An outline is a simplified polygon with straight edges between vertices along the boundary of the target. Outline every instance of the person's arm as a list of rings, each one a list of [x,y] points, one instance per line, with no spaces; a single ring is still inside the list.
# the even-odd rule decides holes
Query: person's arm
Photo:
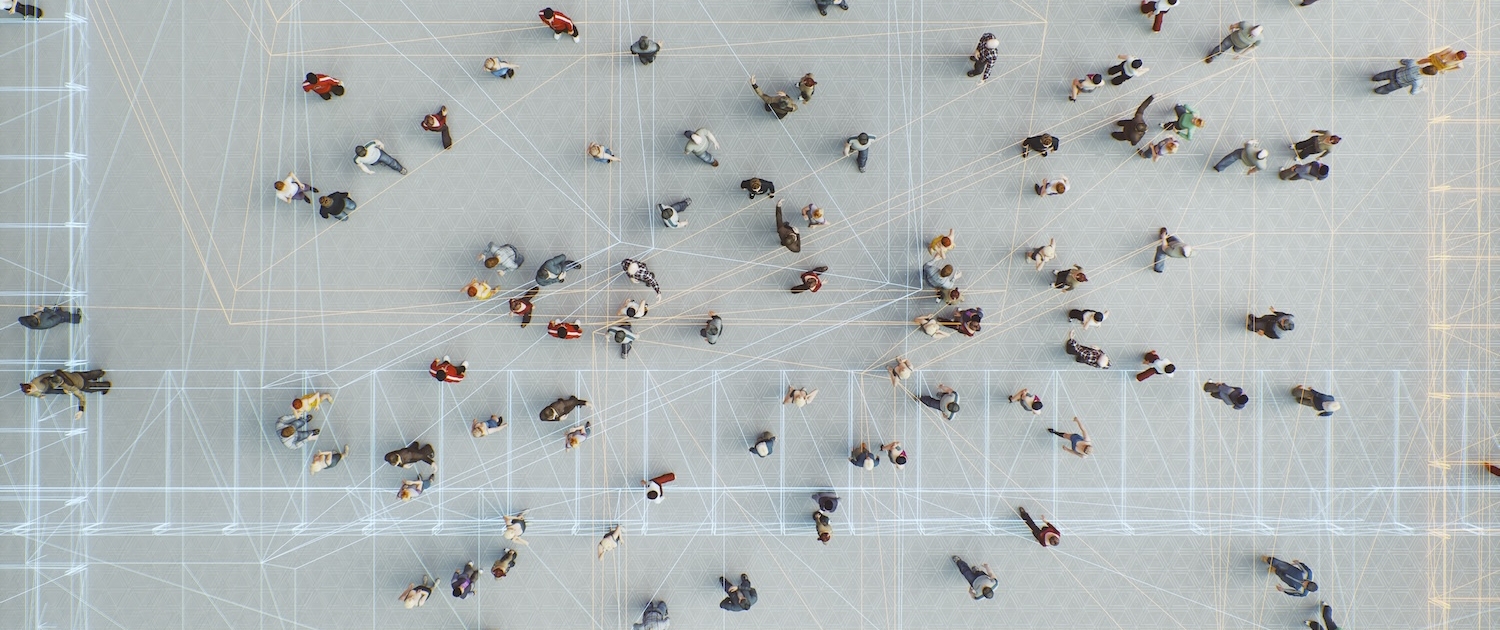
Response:
[[[706,129],[705,129],[703,134],[710,142],[715,149],[718,149],[720,145],[712,132]]]
[[[949,393],[956,394],[957,392],[950,387],[940,383],[937,388],[940,393],[948,394]]]
[[[1122,54],[1117,56],[1117,59],[1124,60],[1125,60],[1129,59],[1129,55]]]
[[[853,150],[853,143],[855,140],[855,138],[848,138],[843,150],[843,155],[846,156],[850,155]]]
[[[1090,439],[1088,433],[1086,429],[1079,418],[1076,415],[1073,419],[1081,434],[1086,441]]]
[[[75,419],[83,418],[86,408],[86,403],[85,398],[82,393],[81,389],[76,389],[69,393],[78,399],[78,406],[75,415]]]
[[[790,402],[795,391],[795,389],[789,386],[787,393],[784,397],[782,404],[786,404]]]
[[[818,389],[815,389],[810,392],[807,392],[805,398],[806,402],[810,403],[814,401],[815,398],[819,391]]]

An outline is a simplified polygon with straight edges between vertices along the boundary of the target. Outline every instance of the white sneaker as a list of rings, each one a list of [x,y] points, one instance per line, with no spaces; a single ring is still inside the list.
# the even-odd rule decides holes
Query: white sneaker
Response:
[[[562,33],[554,33],[554,39],[556,40],[560,40],[561,34]]]

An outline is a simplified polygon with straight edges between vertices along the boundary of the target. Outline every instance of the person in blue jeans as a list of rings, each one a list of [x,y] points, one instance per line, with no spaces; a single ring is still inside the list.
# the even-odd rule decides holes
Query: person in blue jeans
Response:
[[[358,205],[349,197],[347,192],[336,192],[319,198],[319,216],[324,219],[333,218],[343,221],[348,220],[348,212],[355,210]]]
[[[374,174],[369,166],[377,163],[383,165],[404,175],[408,172],[395,158],[384,151],[384,144],[377,139],[363,145],[356,147],[354,161],[359,168],[367,174]]]
[[[567,258],[566,254],[559,254],[545,261],[539,268],[535,275],[538,286],[547,286],[565,281],[567,271],[581,268],[580,264]]]
[[[1338,630],[1338,626],[1333,620],[1331,616],[1331,606],[1324,602],[1319,602],[1320,611],[1323,622],[1321,626],[1314,620],[1309,620],[1305,622],[1311,630]]]
[[[976,571],[960,557],[955,555],[952,559],[965,579],[970,584],[969,593],[974,600],[994,598],[994,590],[998,583],[993,572],[987,564],[979,565],[984,571]]]
[[[1271,556],[1263,556],[1262,560],[1268,565],[1268,572],[1276,574],[1289,588],[1285,588],[1280,585],[1276,586],[1277,590],[1289,596],[1298,597],[1304,597],[1310,592],[1318,591],[1318,586],[1312,579],[1312,570],[1299,560],[1293,560],[1291,564]]]
[[[865,172],[868,159],[869,148],[872,142],[875,138],[866,133],[862,132],[856,136],[847,139],[844,149],[844,156],[847,156],[854,152],[857,152],[856,161],[859,172]]]

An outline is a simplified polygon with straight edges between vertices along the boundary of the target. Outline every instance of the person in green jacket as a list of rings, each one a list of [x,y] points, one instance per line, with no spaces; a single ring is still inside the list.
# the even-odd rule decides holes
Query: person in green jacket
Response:
[[[1162,128],[1168,130],[1176,130],[1178,135],[1185,140],[1191,140],[1194,132],[1203,127],[1205,123],[1197,114],[1196,110],[1187,104],[1177,104],[1173,109],[1178,116],[1177,120],[1163,123]]]

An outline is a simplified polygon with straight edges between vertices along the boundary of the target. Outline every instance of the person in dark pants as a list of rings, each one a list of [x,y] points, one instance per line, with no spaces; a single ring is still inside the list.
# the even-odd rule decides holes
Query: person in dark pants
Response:
[[[1319,158],[1324,157],[1331,151],[1332,147],[1340,143],[1341,138],[1324,130],[1312,130],[1313,136],[1291,145],[1297,160],[1302,160],[1315,155]]]
[[[791,98],[782,90],[773,95],[765,94],[758,85],[754,76],[752,74],[750,81],[752,89],[763,102],[765,110],[774,113],[778,119],[784,119],[787,115],[796,111],[798,106],[795,100]]]
[[[767,180],[763,180],[759,178],[753,178],[742,181],[740,188],[747,191],[749,199],[753,200],[756,196],[764,194],[773,199],[776,191],[774,183]]]
[[[1331,416],[1342,407],[1331,395],[1325,394],[1304,385],[1298,385],[1292,389],[1292,393],[1299,404],[1310,407],[1318,411],[1320,417],[1327,417]]]
[[[60,306],[54,307],[38,307],[37,311],[32,314],[19,317],[18,321],[22,327],[34,330],[46,330],[65,323],[72,324],[80,323],[82,318],[81,311],[76,309],[70,311]]]
[[[1295,330],[1294,315],[1280,312],[1271,307],[1271,314],[1256,317],[1253,313],[1247,315],[1247,330],[1254,332],[1259,335],[1273,339],[1279,339],[1281,332]]]
[[[820,275],[829,269],[825,265],[803,272],[800,277],[801,283],[790,288],[791,293],[796,294],[804,292],[818,292],[822,286]]]
[[[1053,546],[1058,546],[1060,543],[1060,531],[1052,524],[1044,519],[1044,527],[1038,527],[1028,512],[1024,507],[1019,507],[1018,512],[1028,527],[1039,544],[1044,547]]]
[[[1309,620],[1305,622],[1311,630],[1338,630],[1338,626],[1333,620],[1331,616],[1331,606],[1324,602],[1320,602],[1319,605],[1323,624],[1320,626],[1318,622],[1314,620]]]
[[[1039,135],[1026,138],[1021,144],[1023,158],[1028,157],[1030,152],[1034,151],[1038,152],[1044,157],[1048,156],[1052,152],[1060,148],[1060,140],[1049,134],[1044,133]]]
[[[974,53],[969,57],[974,63],[973,69],[966,74],[970,77],[980,76],[980,84],[989,79],[993,67],[998,57],[998,40],[993,33],[984,33],[980,38]]]
[[[666,603],[660,600],[649,602],[643,613],[642,620],[632,625],[632,630],[668,630],[669,626],[668,608]]]
[[[757,440],[748,451],[762,458],[770,456],[774,451],[776,436],[771,431],[765,431],[760,434]]]
[[[1185,259],[1191,257],[1193,253],[1192,247],[1183,243],[1178,237],[1170,234],[1166,228],[1162,227],[1159,231],[1159,241],[1154,260],[1153,269],[1156,273],[1164,273],[1165,261],[1168,257]]]
[[[40,20],[43,16],[43,10],[31,5],[23,4],[16,0],[6,0],[4,10],[24,17],[30,17]]]
[[[1277,174],[1280,179],[1289,181],[1306,180],[1324,180],[1329,176],[1330,170],[1329,166],[1317,161],[1313,161],[1305,164],[1297,164],[1282,170]]]
[[[97,392],[107,395],[112,386],[112,382],[100,380],[107,374],[105,370],[100,369],[78,372],[57,369],[51,372],[42,374],[19,386],[23,394],[35,397],[42,397],[49,394],[73,395],[78,401],[75,419],[82,418],[86,409],[86,402],[83,394]]]
[[[748,611],[758,600],[758,595],[746,574],[741,574],[739,584],[735,585],[722,576],[719,580],[727,596],[720,604],[721,609],[731,612]]]
[[[577,43],[580,38],[579,30],[570,17],[549,7],[539,11],[539,18],[553,31],[555,41],[563,35],[569,35]]]
[[[1141,59],[1126,55],[1119,55],[1120,63],[1107,69],[1107,74],[1111,76],[1112,85],[1119,86],[1130,79],[1144,74],[1149,71]]]
[[[952,559],[965,579],[969,584],[969,592],[973,600],[994,599],[994,590],[998,583],[993,572],[987,564],[980,565],[983,571],[975,571],[966,561],[955,555]]]
[[[579,406],[589,406],[589,401],[570,395],[567,399],[560,398],[547,406],[539,414],[539,418],[543,421],[551,422],[565,420],[570,413]]]
[[[844,155],[847,156],[853,153],[857,152],[856,162],[859,172],[865,172],[869,155],[869,148],[874,138],[863,132],[856,136],[848,138],[844,149]]]
[[[447,111],[446,106],[441,106],[439,112],[425,116],[421,125],[424,130],[440,133],[442,144],[445,150],[451,148],[452,142],[450,131],[447,122]]]
[[[950,387],[940,383],[937,387],[938,397],[922,394],[918,399],[923,405],[939,411],[944,420],[950,420],[960,411],[959,394]]]
[[[302,85],[303,92],[311,92],[319,95],[323,100],[328,101],[334,96],[342,96],[346,93],[341,81],[327,75],[308,72]]]
[[[660,52],[661,48],[658,42],[651,40],[648,36],[642,35],[637,42],[631,45],[629,51],[636,56],[640,64],[644,65],[648,65],[654,62],[655,56]]]
[[[565,281],[567,272],[576,269],[581,269],[581,264],[568,259],[565,254],[559,254],[545,261],[538,269],[535,276],[538,286],[547,286]]]
[[[873,470],[880,462],[880,457],[872,454],[868,447],[867,443],[862,442],[858,446],[851,450],[850,463],[856,467],[868,470]]]
[[[1298,597],[1305,597],[1308,593],[1318,591],[1318,585],[1312,581],[1312,570],[1300,561],[1294,559],[1290,564],[1272,556],[1262,556],[1263,561],[1268,565],[1268,572],[1276,574],[1289,588],[1284,588],[1281,584],[1276,585],[1277,590],[1289,596]]]
[[[411,468],[419,461],[432,466],[435,461],[435,450],[431,444],[422,444],[414,440],[411,444],[405,447],[386,453],[383,459],[390,465],[403,468]]]
[[[456,598],[465,599],[473,593],[475,582],[478,577],[478,571],[472,562],[468,562],[462,569],[456,571],[451,579],[452,595]]]
[[[775,218],[778,236],[781,245],[793,253],[799,253],[801,248],[800,238],[800,234],[796,228],[784,220],[782,209],[782,202],[778,201],[775,207]],[[751,198],[756,194],[752,191]]]
[[[1128,142],[1133,146],[1138,144],[1144,137],[1150,126],[1145,122],[1144,114],[1154,100],[1154,95],[1150,95],[1139,105],[1132,119],[1124,120],[1118,120],[1115,124],[1122,129],[1110,133],[1114,139]]]
[[[814,0],[816,6],[821,15],[827,16],[827,8],[831,6],[837,6],[841,9],[846,11],[849,10],[848,0]]]
[[[709,311],[709,318],[702,329],[700,329],[700,336],[704,338],[710,345],[716,344],[723,330],[722,318],[713,311]]]
[[[332,218],[345,222],[348,218],[348,212],[357,208],[357,204],[350,199],[347,192],[334,192],[319,198],[319,214],[321,218],[327,219]]]
[[[540,290],[540,286],[532,286],[521,298],[509,298],[509,310],[512,315],[521,317],[521,322],[520,326],[524,328],[532,321],[534,306],[533,300],[538,294]]]
[[[1065,344],[1066,353],[1075,356],[1075,362],[1102,369],[1109,369],[1109,359],[1102,349],[1078,344],[1074,338],[1074,333],[1071,329]]]
[[[811,495],[812,500],[816,502],[819,510],[825,513],[833,513],[837,511],[839,505],[840,499],[834,492],[818,492]]]
[[[1237,410],[1243,409],[1249,403],[1249,398],[1242,388],[1231,386],[1221,382],[1208,381],[1203,384],[1204,391],[1210,394],[1213,398],[1218,399]]]

